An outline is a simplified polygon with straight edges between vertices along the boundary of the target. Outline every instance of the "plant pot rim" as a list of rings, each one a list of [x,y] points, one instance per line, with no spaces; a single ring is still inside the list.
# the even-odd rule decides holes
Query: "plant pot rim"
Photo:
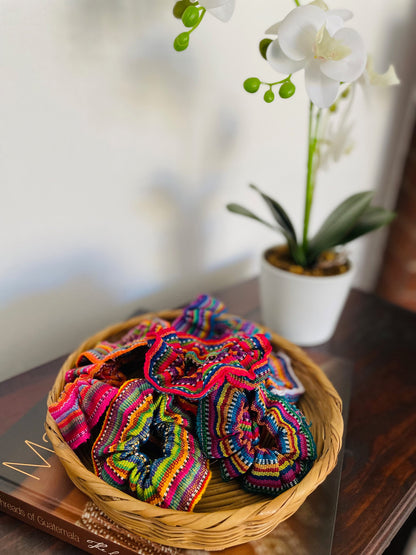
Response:
[[[353,269],[352,261],[348,259],[349,266],[348,270],[344,272],[339,274],[319,276],[314,275],[310,275],[298,274],[275,266],[269,262],[266,258],[266,253],[273,247],[269,247],[264,250],[262,254],[261,261],[262,266],[266,267],[269,271],[273,272],[283,278],[293,280],[303,281],[312,279],[316,283],[331,280],[342,280],[347,278],[347,276],[349,277]]]

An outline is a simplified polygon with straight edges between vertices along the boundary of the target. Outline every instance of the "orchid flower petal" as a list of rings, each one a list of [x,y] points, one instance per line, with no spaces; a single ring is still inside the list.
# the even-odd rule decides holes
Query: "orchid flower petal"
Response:
[[[208,10],[214,9],[218,7],[222,6],[228,3],[230,1],[228,0],[199,0],[199,5],[207,9]]]
[[[357,79],[364,71],[367,57],[364,44],[362,38],[355,30],[348,28],[343,28],[336,32],[333,38],[341,43],[351,52],[341,59],[335,60],[328,59],[321,62],[321,70],[323,74],[330,78],[339,82],[351,82]]]
[[[326,23],[326,15],[324,11],[316,6],[307,5],[293,9],[280,24],[278,37],[281,48],[286,55],[294,60],[301,60],[311,56],[313,52],[313,45],[318,31]]]
[[[353,16],[353,12],[347,9],[332,9],[327,12],[327,16],[329,17],[333,15],[336,16],[340,17],[343,21],[347,21],[351,19]]]
[[[337,96],[339,88],[339,83],[323,74],[320,69],[320,63],[316,60],[311,60],[305,67],[305,82],[307,94],[313,103],[320,108],[328,108],[333,104]]]
[[[326,30],[327,28],[328,33],[332,36],[340,29],[344,27],[344,21],[339,15],[327,13]]]
[[[286,75],[291,74],[303,68],[305,63],[304,60],[297,61],[290,58],[283,52],[279,44],[279,42],[276,38],[269,46],[266,53],[267,59],[275,71]]]
[[[235,0],[203,0],[198,3],[202,6],[206,8],[209,12],[211,14],[218,19],[226,23],[232,16],[235,8]]]
[[[209,10],[210,13],[218,19],[224,22],[226,22],[230,20],[233,14],[235,6],[235,0],[233,0],[217,8]]]
[[[326,11],[329,9],[326,3],[322,0],[314,0],[307,5],[310,5],[315,6],[325,11]]]
[[[386,72],[381,74],[375,71],[374,64],[372,56],[368,56],[366,68],[366,72],[368,79],[369,84],[372,85],[385,87],[388,86],[400,84],[400,80],[398,78],[393,65],[390,65]]]

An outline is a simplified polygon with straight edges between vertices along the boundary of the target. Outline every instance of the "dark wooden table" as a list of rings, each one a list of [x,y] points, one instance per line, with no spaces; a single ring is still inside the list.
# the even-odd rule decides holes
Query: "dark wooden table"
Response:
[[[340,357],[351,361],[354,366],[349,418],[347,428],[344,461],[332,553],[336,555],[373,554],[383,553],[416,506],[416,313],[412,313],[390,304],[373,295],[352,290],[335,334],[329,342],[318,347],[306,349],[317,363],[329,357]],[[80,553],[75,549],[0,512],[0,526],[1,534],[0,553]],[[215,293],[226,304],[229,311],[259,321],[257,280],[254,279]],[[14,412],[2,416],[2,424],[7,427],[20,418],[29,407],[19,402],[23,389],[30,400],[31,382],[24,374],[8,381],[7,395],[17,395]],[[44,366],[45,390],[50,384],[50,376]],[[3,386],[0,382],[0,402]],[[41,375],[38,384],[43,384]]]

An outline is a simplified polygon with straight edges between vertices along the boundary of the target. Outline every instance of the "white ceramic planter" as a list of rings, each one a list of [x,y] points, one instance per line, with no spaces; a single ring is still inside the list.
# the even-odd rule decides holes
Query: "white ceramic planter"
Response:
[[[260,302],[263,323],[277,333],[294,343],[303,346],[312,346],[326,342],[332,336],[345,303],[352,281],[353,273],[352,269],[343,274],[322,277],[293,274],[275,267],[268,262],[263,252],[261,265],[260,282]]]

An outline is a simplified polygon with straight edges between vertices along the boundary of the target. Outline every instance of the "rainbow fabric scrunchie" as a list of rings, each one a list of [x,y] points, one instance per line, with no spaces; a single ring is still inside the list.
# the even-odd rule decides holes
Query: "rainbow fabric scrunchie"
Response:
[[[144,373],[146,379],[158,390],[166,393],[179,395],[193,399],[200,399],[215,387],[227,381],[234,386],[252,390],[265,376],[269,372],[268,359],[271,349],[271,344],[263,334],[257,334],[250,336],[230,336],[223,339],[202,340],[169,328],[148,336],[149,349],[146,354]]]
[[[253,392],[238,390],[227,383],[201,400],[198,405],[197,422],[197,432],[201,447],[208,457],[219,459],[222,478],[226,480],[241,477],[243,486],[247,491],[275,495],[298,483],[310,469],[316,457],[316,447],[305,418],[298,409],[271,391],[262,383]],[[265,433],[271,438],[273,444],[265,446],[261,443]]]
[[[162,394],[156,398],[154,390],[145,380],[128,380],[121,388],[109,407],[102,429],[93,446],[92,455],[95,473],[108,483],[136,495],[140,500],[166,508],[188,511],[192,510],[204,492],[211,476],[209,464],[189,430],[190,420],[175,404],[174,397]]]
[[[179,317],[173,321],[172,326],[178,331],[204,339],[217,339],[240,333],[247,335],[252,335],[261,333],[261,329],[251,322],[235,316],[231,316],[226,313],[225,305],[220,301],[208,295],[203,294],[197,297],[197,299],[184,308]]]
[[[264,384],[255,391],[250,408],[256,422],[267,431],[274,443],[270,446],[264,446],[260,445],[256,447],[253,464],[243,478],[242,483],[246,490],[257,493],[277,494],[299,483],[312,467],[316,456],[316,446],[308,424],[304,416],[300,410],[269,390]]]
[[[252,335],[261,333],[262,329],[252,322],[226,313],[225,305],[220,301],[208,295],[200,295],[197,299],[185,307],[177,319],[173,321],[172,327],[181,332],[203,339],[223,339],[232,335]],[[269,357],[270,375],[268,385],[278,394],[294,404],[305,391],[303,386],[293,370],[290,359],[282,351]],[[266,338],[270,336],[266,333]]]
[[[56,422],[66,443],[74,450],[91,437],[91,431],[104,413],[112,400],[118,394],[118,389],[104,382],[90,378],[86,378],[80,377],[73,382],[65,386],[58,401],[50,405],[49,412]]]
[[[248,405],[246,391],[240,389],[226,383],[199,401],[197,413],[197,435],[202,450],[209,458],[220,459],[220,466],[222,478],[227,481],[245,474],[254,462],[255,450],[260,440],[260,429],[257,422],[253,421]]]
[[[145,338],[137,338],[139,339],[123,345],[118,345],[104,341],[100,343],[93,349],[81,353],[76,362],[75,368],[68,370],[65,375],[65,379],[66,383],[70,383],[79,377],[92,377],[99,379],[116,386],[120,386],[127,379],[125,374],[132,370],[136,369],[141,371],[147,349],[147,342]]]

